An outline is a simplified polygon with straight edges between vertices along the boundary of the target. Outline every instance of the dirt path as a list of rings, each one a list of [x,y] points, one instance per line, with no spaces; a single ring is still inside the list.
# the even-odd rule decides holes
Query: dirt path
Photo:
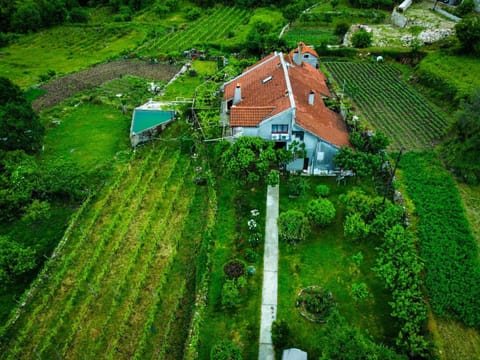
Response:
[[[148,79],[163,81],[168,82],[179,70],[178,66],[163,64],[151,64],[146,62],[138,61],[121,60],[97,65],[82,71],[55,79],[39,88],[47,91],[44,95],[34,100],[32,104],[33,109],[37,112],[53,106],[81,91],[96,87],[106,82],[125,75],[129,75],[141,77]]]

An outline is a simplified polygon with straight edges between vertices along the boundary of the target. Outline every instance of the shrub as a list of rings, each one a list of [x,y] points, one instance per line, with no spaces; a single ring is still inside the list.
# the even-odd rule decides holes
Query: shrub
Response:
[[[237,307],[240,303],[240,294],[239,289],[235,280],[226,280],[222,288],[221,297],[221,303],[223,307],[228,308],[232,308]]]
[[[87,23],[89,18],[89,14],[87,10],[83,8],[79,7],[75,7],[77,8],[74,8],[70,11],[69,16],[70,22],[75,23]]]
[[[352,43],[353,46],[357,48],[366,48],[370,46],[371,46],[372,40],[372,35],[364,29],[360,29],[353,34],[351,39]]]
[[[310,225],[308,219],[305,214],[297,210],[290,210],[280,214],[278,218],[278,222],[279,234],[280,238],[288,243],[293,244],[299,241],[303,240],[309,235],[311,230]]]
[[[316,192],[317,196],[322,197],[328,197],[328,196],[330,193],[330,189],[327,185],[321,184],[317,186],[315,190],[316,190]]]
[[[253,249],[249,248],[247,248],[244,253],[244,256],[245,260],[251,263],[254,263],[258,260],[259,256],[257,252]]]
[[[304,195],[307,188],[307,186],[304,178],[298,175],[294,175],[294,176],[289,177],[288,182],[289,195],[295,197],[301,196]]]
[[[332,202],[327,199],[320,198],[322,199],[315,199],[310,201],[308,205],[307,211],[307,215],[310,220],[315,224],[321,226],[326,226],[334,220],[336,212],[335,208]]]
[[[353,298],[356,302],[366,299],[369,295],[368,289],[366,284],[362,282],[363,283],[353,283],[351,289],[351,294]]]
[[[277,320],[272,323],[272,342],[274,346],[275,350],[279,352],[286,348],[290,347],[291,342],[290,341],[291,335],[290,330],[288,324],[285,320]]]
[[[367,237],[370,231],[369,227],[361,217],[360,214],[347,215],[344,225],[344,236],[352,240],[359,240],[363,239]]]
[[[197,19],[202,15],[202,11],[198,8],[197,7],[193,7],[191,8],[190,8],[186,11],[185,18],[190,21],[196,20]]]
[[[210,357],[211,360],[243,360],[240,349],[231,341],[229,340],[222,340],[217,343],[212,347]]]
[[[340,22],[335,26],[334,33],[334,34],[340,37],[343,37],[350,27],[350,24],[349,24],[345,22]]]

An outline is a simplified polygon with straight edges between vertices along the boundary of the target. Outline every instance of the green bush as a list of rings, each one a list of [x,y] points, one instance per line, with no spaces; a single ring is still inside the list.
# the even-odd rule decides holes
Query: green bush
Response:
[[[272,323],[272,342],[274,347],[277,352],[280,352],[285,349],[291,347],[291,333],[288,324],[285,320],[277,320]]]
[[[237,307],[240,303],[240,294],[238,286],[235,280],[226,280],[222,288],[221,297],[221,303],[223,307],[228,308],[233,308]]]
[[[243,358],[240,350],[232,341],[228,340],[222,340],[217,343],[212,347],[210,357],[211,360],[242,360]]]
[[[317,196],[322,197],[328,197],[328,196],[330,193],[330,189],[327,185],[321,184],[320,184],[315,188]]]
[[[293,244],[302,241],[309,235],[311,230],[308,218],[307,218],[303,212],[296,210],[288,210],[290,211],[283,212],[279,215],[278,220],[279,236],[282,240],[288,242],[286,243]]]
[[[321,198],[319,199],[315,199],[310,201],[307,208],[307,215],[310,220],[315,224],[323,227],[329,225],[335,218],[336,210],[333,204],[330,200]]]
[[[305,181],[304,177],[303,177],[299,175],[293,175],[289,177],[288,182],[289,195],[293,197],[296,197],[304,195],[306,191],[307,187],[306,181]]]
[[[372,34],[368,32],[364,29],[360,29],[353,34],[351,39],[352,43],[352,45],[356,48],[366,48],[370,46],[371,46],[372,40]]]
[[[335,27],[334,34],[340,37],[343,37],[350,27],[350,24],[345,22],[338,22]]]
[[[360,214],[356,213],[352,215],[347,215],[344,225],[344,234],[346,238],[353,240],[359,240],[363,239],[367,237],[370,231],[369,225],[365,223]]]

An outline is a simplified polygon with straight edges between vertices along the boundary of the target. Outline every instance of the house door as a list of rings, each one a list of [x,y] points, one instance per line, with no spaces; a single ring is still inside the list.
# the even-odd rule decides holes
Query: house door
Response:
[[[308,169],[309,162],[309,158],[307,157],[305,157],[304,160],[303,167],[303,171],[305,171],[305,173]]]

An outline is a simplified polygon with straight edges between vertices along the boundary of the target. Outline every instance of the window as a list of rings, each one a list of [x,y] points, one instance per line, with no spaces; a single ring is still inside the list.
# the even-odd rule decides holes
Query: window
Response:
[[[292,131],[292,136],[296,137],[297,138],[301,141],[305,140],[304,139],[304,132],[302,131]]]
[[[304,54],[304,58],[309,58],[309,54]]]
[[[279,124],[276,124],[272,125],[272,133],[288,133],[288,125]]]

